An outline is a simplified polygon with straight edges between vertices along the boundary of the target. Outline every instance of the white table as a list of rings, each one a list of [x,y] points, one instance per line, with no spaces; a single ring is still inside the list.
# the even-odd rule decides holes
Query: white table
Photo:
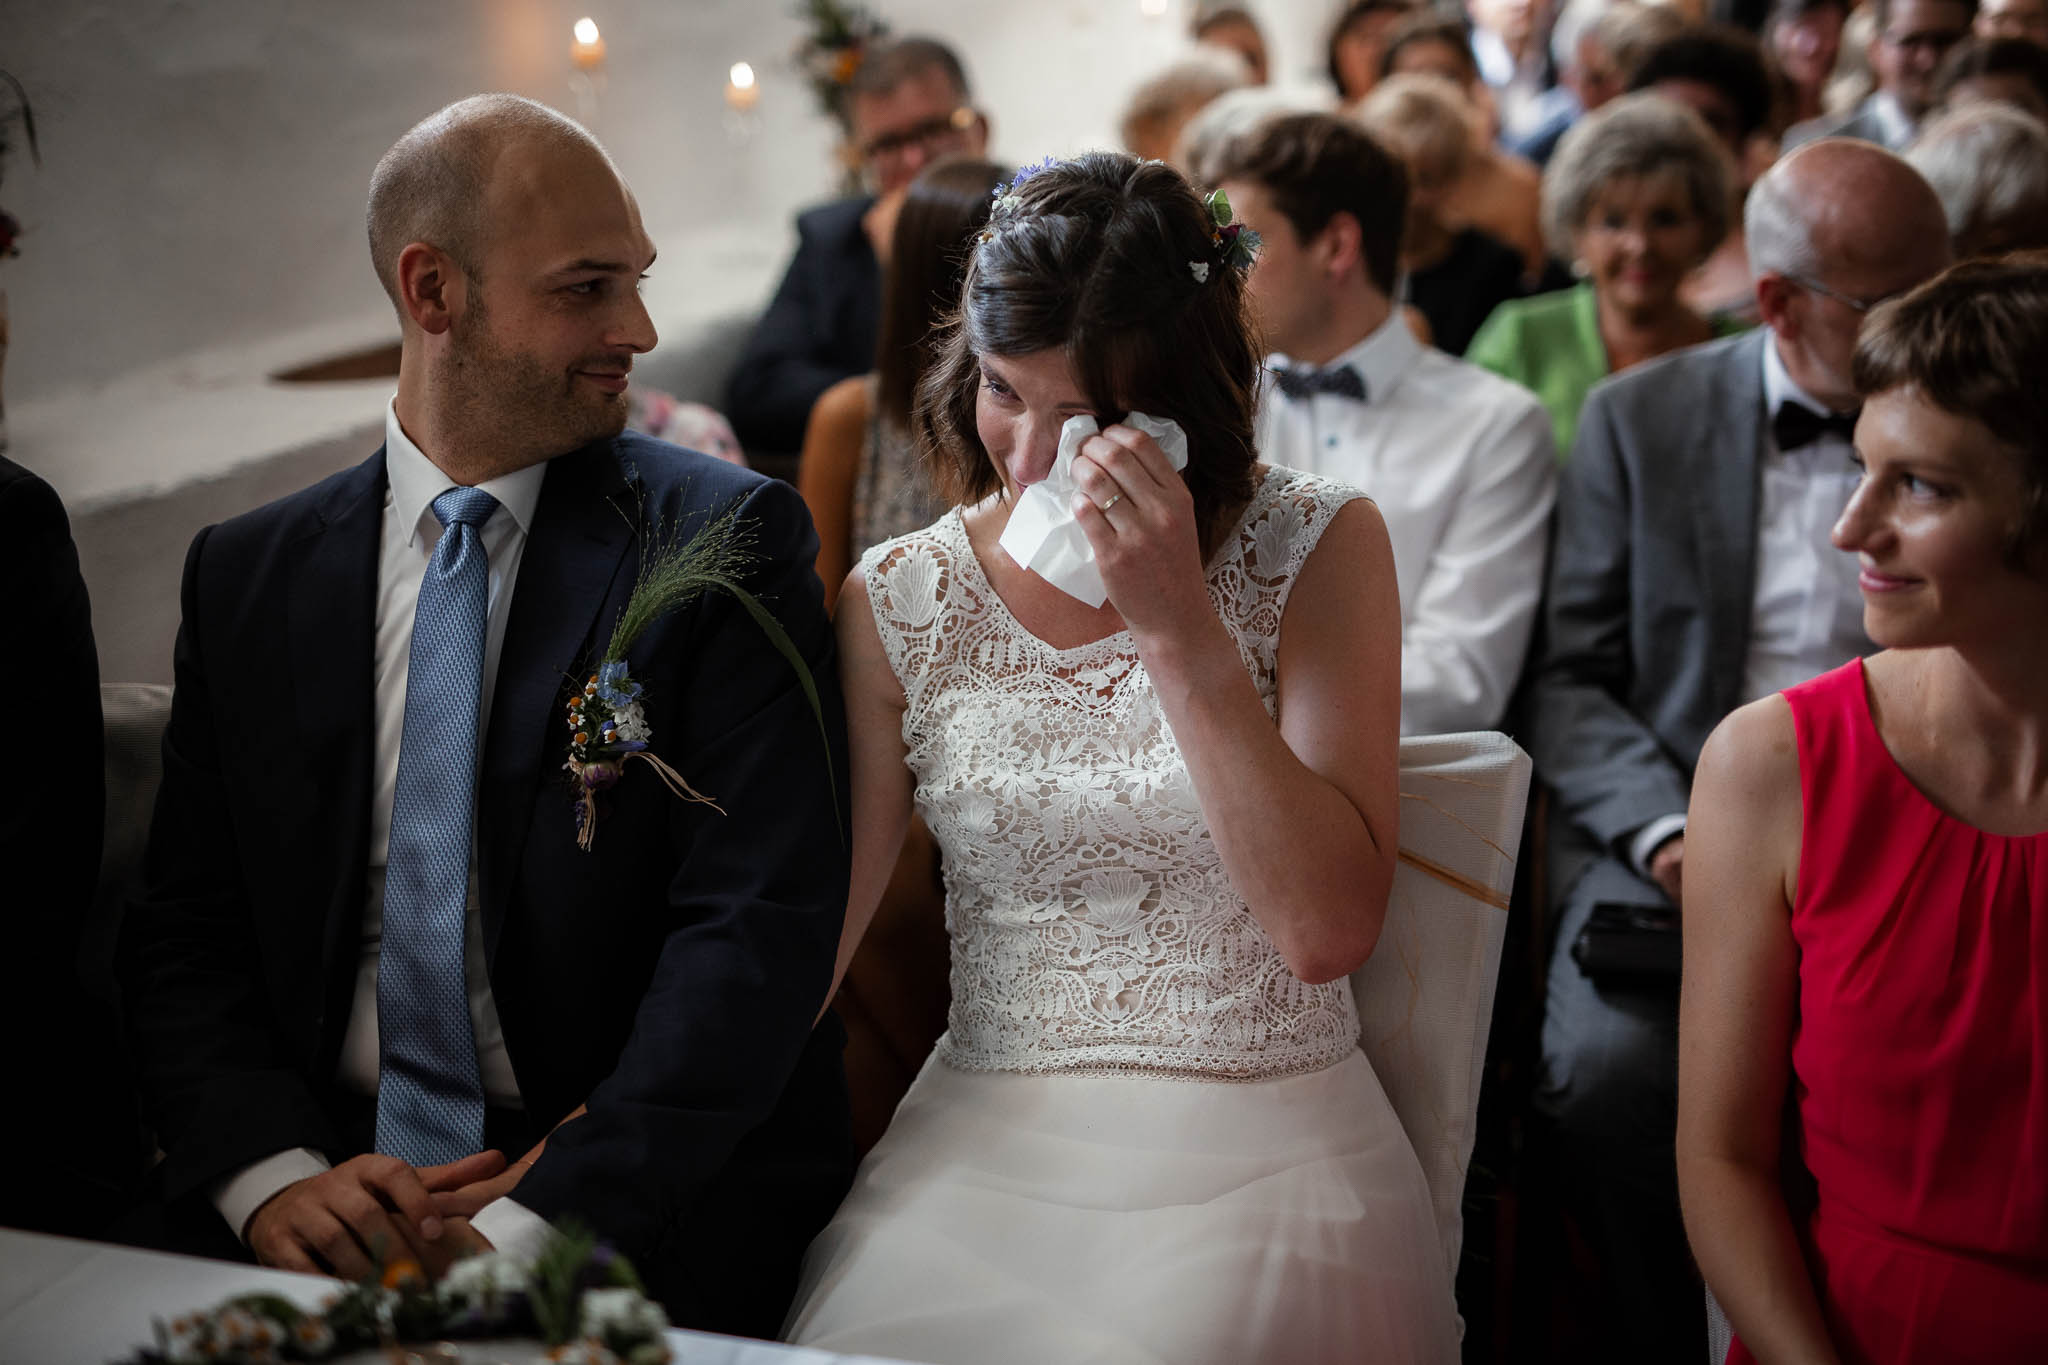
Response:
[[[235,1295],[258,1291],[275,1292],[303,1306],[314,1308],[335,1292],[336,1282],[328,1278],[0,1228],[0,1365],[102,1365],[127,1356],[153,1340],[152,1321],[214,1306]],[[814,1350],[673,1329],[667,1334],[676,1365],[888,1365],[874,1358],[841,1356]]]

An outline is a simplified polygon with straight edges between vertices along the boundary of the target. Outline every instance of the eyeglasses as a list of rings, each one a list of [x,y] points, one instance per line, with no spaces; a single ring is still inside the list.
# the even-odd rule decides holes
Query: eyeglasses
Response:
[[[870,165],[878,165],[899,160],[914,147],[933,152],[948,148],[968,133],[981,116],[970,106],[962,105],[945,114],[928,119],[904,129],[879,135],[862,144],[858,150],[862,161]]]
[[[1903,288],[1868,300],[1860,299],[1839,292],[1806,277],[1787,274],[1785,278],[1796,285],[1835,301],[1859,314],[1864,314],[1879,305],[1906,292]]]
[[[1951,30],[1917,30],[1896,34],[1888,31],[1881,34],[1882,41],[1894,48],[1904,51],[1924,52],[1938,58],[1967,36],[1968,28]]]

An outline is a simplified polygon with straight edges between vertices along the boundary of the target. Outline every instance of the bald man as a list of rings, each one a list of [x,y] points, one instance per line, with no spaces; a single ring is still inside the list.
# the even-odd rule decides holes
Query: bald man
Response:
[[[1562,1185],[1604,1274],[1582,1319],[1612,1336],[1596,1359],[1692,1360],[1704,1349],[1701,1294],[1680,1223],[1674,1171],[1677,975],[1617,974],[1583,966],[1572,950],[1600,905],[1618,906],[1637,923],[1675,924],[1684,911],[1684,827],[1693,769],[1706,735],[1730,710],[1867,653],[1855,559],[1832,548],[1827,536],[1859,477],[1849,434],[1858,400],[1849,373],[1856,334],[1868,308],[1931,277],[1950,262],[1945,220],[1935,192],[1902,160],[1868,142],[1839,139],[1812,143],[1778,162],[1750,192],[1745,225],[1762,329],[1678,352],[1602,383],[1588,398],[1559,495],[1542,649],[1535,674],[1530,751],[1554,798],[1548,871],[1558,933],[1550,961],[1538,1106],[1551,1120]]]
[[[832,970],[848,877],[833,780],[844,728],[810,522],[790,488],[623,430],[628,372],[657,341],[638,287],[656,257],[628,188],[589,133],[539,104],[483,95],[440,111],[403,136],[374,171],[368,213],[371,258],[402,323],[402,365],[381,448],[355,469],[198,535],[185,568],[173,707],[143,895],[125,927],[124,970],[173,1242],[216,1250],[238,1238],[264,1263],[353,1277],[398,1254],[435,1266],[476,1247],[536,1251],[552,1220],[574,1216],[630,1256],[678,1323],[762,1336],[776,1330],[803,1249],[849,1178],[837,1021],[814,1028]],[[641,764],[601,795],[591,851],[579,849],[562,719],[609,637],[653,539],[691,531],[736,506],[756,550],[740,579],[774,613],[807,660],[824,707],[826,740],[793,670],[731,595],[712,590],[652,625],[627,654],[656,752],[719,806],[683,805]]]

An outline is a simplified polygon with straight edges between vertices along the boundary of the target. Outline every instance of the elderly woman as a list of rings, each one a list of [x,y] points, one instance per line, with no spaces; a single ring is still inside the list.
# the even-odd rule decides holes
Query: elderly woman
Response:
[[[1225,93],[1251,84],[1250,69],[1238,54],[1220,47],[1206,46],[1194,48],[1180,60],[1138,86],[1130,98],[1120,121],[1120,134],[1127,151],[1141,159],[1172,162],[1187,124],[1208,104]]]
[[[1904,157],[1926,178],[1942,202],[1957,260],[2021,249],[2048,248],[2048,127],[2020,110],[1993,104],[1974,104],[1947,112],[1924,129]]]
[[[1673,350],[1743,329],[1739,324],[1711,321],[1688,306],[1681,293],[1686,277],[1710,255],[1728,230],[1731,199],[1726,155],[1697,114],[1658,95],[1640,92],[1611,102],[1573,128],[1543,176],[1543,222],[1553,250],[1570,260],[1581,282],[1572,288],[1505,303],[1487,320],[1467,351],[1468,359],[1530,388],[1549,411],[1561,457],[1571,449],[1584,396],[1599,379]]]
[[[1449,198],[1474,158],[1467,107],[1457,87],[1436,76],[1405,74],[1385,79],[1359,107],[1356,116],[1373,138],[1402,162],[1408,173],[1409,195],[1399,264],[1405,284],[1404,301],[1412,304],[1427,320],[1433,345],[1456,356],[1463,354],[1480,325],[1500,303],[1522,295],[1523,257],[1510,246],[1483,230],[1459,223],[1448,214]]]
[[[1864,477],[1832,532],[1836,547],[1859,557],[1866,629],[1883,651],[1738,709],[1710,736],[1699,761],[1687,830],[1677,1165],[1686,1223],[1699,1266],[1739,1335],[1728,1361],[1942,1362],[1959,1365],[2048,1360],[2048,953],[2048,558],[2048,257],[1966,262],[1869,316],[1851,370],[1865,403],[1855,432]],[[1789,1203],[1781,1158],[1788,1095],[1804,1190]]]

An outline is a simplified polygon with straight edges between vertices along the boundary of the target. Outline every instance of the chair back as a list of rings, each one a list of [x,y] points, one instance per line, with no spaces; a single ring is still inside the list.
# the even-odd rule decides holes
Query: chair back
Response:
[[[1455,1279],[1462,1242],[1462,1197],[1476,1130],[1476,1112],[1506,925],[1510,888],[1531,773],[1531,759],[1514,742],[1496,731],[1405,738],[1401,745],[1400,859],[1376,952],[1350,977],[1361,1021],[1361,1043],[1419,1159],[1433,1198],[1448,1274]]]

